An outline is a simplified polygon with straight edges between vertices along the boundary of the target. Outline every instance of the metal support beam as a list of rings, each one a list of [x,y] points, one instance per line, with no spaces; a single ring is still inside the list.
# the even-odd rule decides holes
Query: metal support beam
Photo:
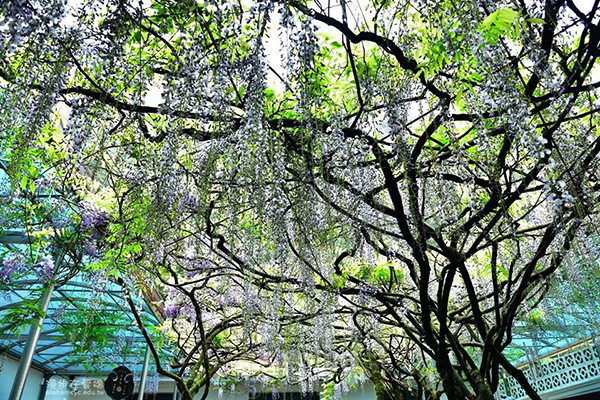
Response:
[[[174,381],[174,387],[172,400],[179,400],[180,396],[179,395],[178,387],[177,386],[177,382]]]
[[[0,236],[0,244],[30,244],[32,240],[31,237],[22,231],[10,230],[9,231],[5,231],[4,235]]]
[[[148,371],[149,362],[150,356],[150,349],[148,345],[146,347],[144,362],[141,374],[139,389],[138,394],[138,400],[143,400],[145,389]]]
[[[43,378],[43,382],[41,386],[38,398],[38,400],[44,400],[46,396],[46,392],[48,387],[48,384],[50,380],[53,375],[51,374],[44,374]]]
[[[33,358],[35,350],[41,331],[41,327],[45,317],[54,287],[54,285],[51,281],[46,288],[43,294],[40,306],[41,310],[41,315],[36,322],[32,324],[28,333],[27,341],[14,379],[13,384],[9,398],[9,400],[21,400],[27,377]]]
[[[13,385],[9,396],[9,400],[21,400],[28,373],[32,363],[35,350],[41,331],[42,326],[47,312],[54,288],[54,280],[56,279],[58,271],[64,257],[64,251],[56,259],[53,275],[49,281],[42,295],[40,303],[40,309],[41,313],[39,319],[32,324],[28,333],[27,341],[21,357],[20,363],[13,381]]]

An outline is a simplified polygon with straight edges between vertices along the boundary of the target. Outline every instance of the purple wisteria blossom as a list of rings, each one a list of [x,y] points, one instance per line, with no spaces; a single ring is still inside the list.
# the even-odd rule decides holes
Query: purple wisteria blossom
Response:
[[[46,281],[47,280],[51,279],[54,273],[54,270],[55,266],[53,258],[49,255],[46,255],[42,257],[42,260],[38,263],[39,269],[39,274],[42,279]]]
[[[93,204],[89,202],[84,202],[82,206],[81,213],[81,227],[85,230],[99,230],[105,227],[109,223],[110,217],[109,213],[105,210],[100,208]]]
[[[72,220],[69,216],[65,215],[54,215],[50,218],[52,218],[52,222],[55,226],[55,227],[60,229],[64,228],[69,227],[72,225]]]
[[[12,254],[5,257],[2,262],[0,269],[0,282],[6,284],[10,282],[12,276],[16,273],[20,273],[25,269],[26,261],[25,257],[21,255],[17,254]]]
[[[96,257],[98,254],[97,246],[95,241],[91,240],[89,241],[85,241],[83,245],[84,247],[84,254],[90,257]]]
[[[168,318],[172,319],[178,317],[180,314],[180,309],[179,305],[172,303],[167,303],[164,310],[165,312],[165,316]]]

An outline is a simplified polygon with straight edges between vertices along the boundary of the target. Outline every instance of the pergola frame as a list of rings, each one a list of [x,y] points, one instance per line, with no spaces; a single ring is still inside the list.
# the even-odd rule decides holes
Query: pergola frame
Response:
[[[88,371],[80,366],[81,360],[73,359],[72,344],[61,333],[69,328],[65,323],[60,321],[56,314],[59,310],[68,311],[77,310],[77,304],[90,298],[84,295],[94,290],[91,285],[80,279],[79,274],[56,288],[52,282],[44,286],[36,279],[25,279],[13,282],[8,292],[11,301],[0,302],[0,313],[15,307],[30,297],[32,290],[43,289],[39,303],[42,314],[37,324],[33,323],[28,330],[21,335],[6,333],[0,334],[0,349],[12,358],[20,360],[9,400],[20,400],[22,395],[29,370],[33,367],[45,373],[44,386],[52,375],[69,377],[90,375]],[[121,287],[115,283],[102,293],[108,297],[102,301],[103,309],[110,312],[118,312],[130,318],[124,323],[112,325],[119,327],[132,336],[127,339],[141,347],[146,341],[137,328],[135,320],[124,302],[120,301]],[[24,231],[10,230],[0,236],[0,245],[13,250],[15,246],[31,244],[32,240]],[[157,324],[162,318],[144,297],[142,313]],[[139,391],[143,394],[149,363],[149,353],[146,348]],[[68,263],[63,263],[62,257],[55,259],[55,274],[60,269],[69,267]],[[109,337],[108,340],[115,343],[123,338]],[[107,376],[111,369],[102,369],[101,373]],[[46,391],[42,388],[41,395]]]

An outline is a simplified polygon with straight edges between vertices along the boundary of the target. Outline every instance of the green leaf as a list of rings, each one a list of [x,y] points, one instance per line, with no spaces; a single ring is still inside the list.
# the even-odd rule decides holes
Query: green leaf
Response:
[[[137,30],[139,31],[136,31],[133,35],[133,41],[136,42],[140,42],[141,40],[141,31]]]
[[[525,20],[533,24],[544,24],[546,23],[543,19],[537,18],[529,18]]]
[[[511,24],[517,20],[519,16],[519,13],[509,8],[505,8],[500,10],[499,11],[497,17],[498,21],[501,21],[506,23]]]
[[[491,28],[493,24],[498,27],[503,32],[507,30],[519,17],[519,13],[512,9],[508,8],[503,8],[492,13],[487,17],[483,20],[482,24],[484,27]]]
[[[456,103],[460,103],[460,101],[461,101],[464,89],[464,85],[463,87],[462,85],[457,93],[455,101]]]

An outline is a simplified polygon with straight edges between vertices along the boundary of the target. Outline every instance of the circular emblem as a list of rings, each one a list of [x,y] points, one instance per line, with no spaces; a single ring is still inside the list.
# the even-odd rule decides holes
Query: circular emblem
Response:
[[[133,393],[134,386],[132,373],[126,366],[120,366],[112,370],[104,383],[105,392],[112,400],[121,400],[126,398]]]

